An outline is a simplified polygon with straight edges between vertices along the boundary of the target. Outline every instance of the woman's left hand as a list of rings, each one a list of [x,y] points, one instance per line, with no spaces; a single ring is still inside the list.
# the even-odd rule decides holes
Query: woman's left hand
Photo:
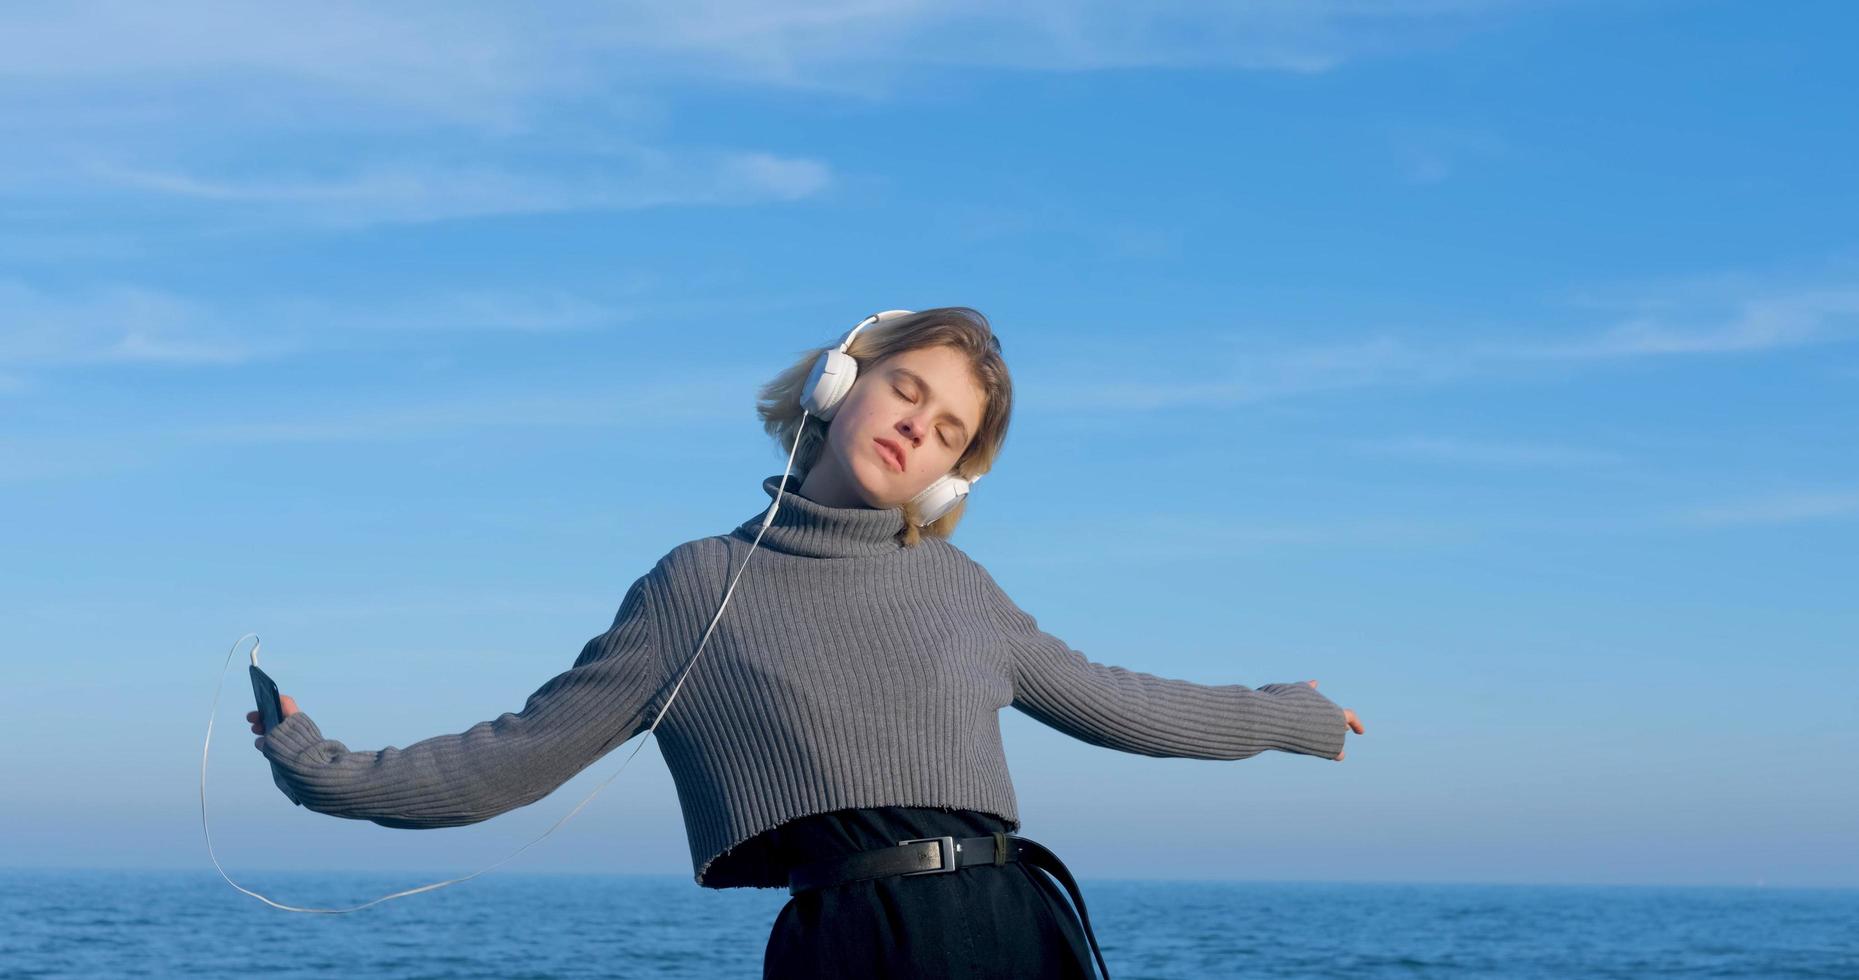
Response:
[[[1346,725],[1357,734],[1363,734],[1365,729],[1352,709],[1345,708],[1344,712]],[[1346,752],[1340,752],[1332,761],[1342,761]],[[1313,679],[1306,682],[1313,688],[1316,688],[1319,682]]]
[[[258,711],[254,710],[246,713],[247,720],[251,723],[251,729],[254,733],[258,733],[262,736],[254,740],[254,746],[262,752],[264,741],[264,727]],[[291,696],[280,694],[280,705],[283,718],[297,713],[301,710]]]

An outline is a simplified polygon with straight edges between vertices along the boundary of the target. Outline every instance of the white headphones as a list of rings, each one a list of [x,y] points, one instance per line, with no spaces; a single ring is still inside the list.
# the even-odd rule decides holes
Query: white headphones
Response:
[[[851,330],[837,348],[824,351],[814,364],[800,402],[804,411],[824,421],[830,421],[842,401],[851,390],[857,378],[858,362],[846,352],[855,335],[866,325],[913,313],[907,310],[888,310],[868,316]],[[939,477],[911,500],[918,514],[916,524],[921,527],[933,523],[959,504],[981,477],[963,478],[951,472]]]

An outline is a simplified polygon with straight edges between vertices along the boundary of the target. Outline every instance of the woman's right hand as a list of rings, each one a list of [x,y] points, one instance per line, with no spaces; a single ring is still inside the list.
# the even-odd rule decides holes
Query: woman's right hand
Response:
[[[280,694],[280,703],[283,717],[288,717],[296,713],[300,710],[293,698],[287,695]],[[251,725],[251,730],[255,733],[263,735],[264,729],[258,710],[248,711],[246,716]],[[254,740],[254,745],[262,750],[262,737]]]
[[[1353,709],[1344,709],[1346,727],[1358,734],[1364,734],[1365,730]],[[1342,761],[1347,752],[1340,752],[1332,761]],[[1313,689],[1317,688],[1318,681],[1313,679],[1306,682]]]

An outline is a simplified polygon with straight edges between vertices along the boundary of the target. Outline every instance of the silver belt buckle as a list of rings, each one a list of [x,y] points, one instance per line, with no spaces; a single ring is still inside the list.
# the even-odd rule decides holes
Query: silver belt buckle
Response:
[[[898,846],[927,842],[937,842],[941,864],[939,867],[899,873],[899,877],[936,873],[951,872],[957,870],[956,855],[959,845],[956,844],[952,835],[904,840],[898,842]]]

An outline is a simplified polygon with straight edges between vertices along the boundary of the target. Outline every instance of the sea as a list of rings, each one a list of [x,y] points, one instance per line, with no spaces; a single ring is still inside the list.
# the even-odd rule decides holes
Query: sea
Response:
[[[442,889],[399,898],[347,915],[279,911],[231,887],[210,867],[203,871],[0,869],[0,978],[208,977],[283,978],[758,978],[769,929],[788,896],[783,889],[699,889],[689,877],[494,872]],[[1859,978],[1859,889],[1091,880],[1079,881],[1112,978],[1123,980],[1194,978],[1765,978]],[[404,873],[247,872],[239,883],[284,905],[347,907],[433,879]]]

